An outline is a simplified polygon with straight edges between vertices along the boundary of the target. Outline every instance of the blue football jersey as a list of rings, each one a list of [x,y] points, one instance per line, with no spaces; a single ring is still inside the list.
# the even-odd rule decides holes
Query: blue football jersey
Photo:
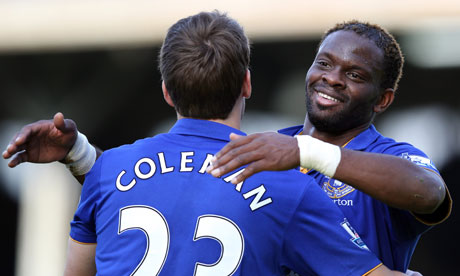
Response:
[[[427,216],[415,215],[408,211],[393,208],[339,180],[328,177],[314,170],[305,172],[314,178],[319,185],[328,196],[341,210],[369,248],[389,268],[405,272],[408,268],[412,255],[420,236],[434,224],[441,222],[449,215],[451,206],[451,199],[448,193],[440,211],[434,216]],[[424,168],[439,173],[429,158],[422,151],[407,143],[401,143],[383,136],[372,125],[367,129],[359,134],[344,146],[345,148],[360,151],[387,154],[407,159]],[[280,133],[293,136],[300,134],[303,130],[303,125],[278,130]]]
[[[227,143],[231,132],[245,135],[240,131],[218,123],[203,120],[180,119],[168,133],[145,139],[104,152],[86,177],[78,207],[71,225],[71,238],[82,243],[96,243],[96,264],[99,275],[285,275],[288,268],[304,275],[363,275],[382,264],[375,254],[371,253],[340,210],[330,200],[311,177],[294,170],[282,172],[262,172],[234,186],[229,180],[243,168],[217,179],[204,172],[213,155]]]

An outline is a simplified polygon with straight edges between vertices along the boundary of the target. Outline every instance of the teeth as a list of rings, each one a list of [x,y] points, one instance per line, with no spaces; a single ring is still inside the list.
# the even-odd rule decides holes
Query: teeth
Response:
[[[340,101],[336,99],[320,92],[318,92],[318,95],[329,100],[336,101],[334,102],[338,102]]]

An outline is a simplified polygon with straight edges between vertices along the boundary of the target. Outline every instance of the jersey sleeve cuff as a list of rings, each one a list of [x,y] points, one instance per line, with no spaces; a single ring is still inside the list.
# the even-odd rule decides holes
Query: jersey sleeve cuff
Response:
[[[86,235],[82,233],[76,233],[76,231],[72,231],[72,229],[70,233],[70,238],[74,241],[81,244],[93,244],[97,243],[97,240],[96,236],[92,235]]]
[[[382,263],[379,264],[364,274],[362,275],[364,276],[368,275],[374,271],[378,268],[384,264]]]
[[[88,243],[86,242],[82,242],[74,239],[70,236],[69,238],[71,238],[69,239],[76,243],[84,245],[94,244],[98,244],[96,242]]]

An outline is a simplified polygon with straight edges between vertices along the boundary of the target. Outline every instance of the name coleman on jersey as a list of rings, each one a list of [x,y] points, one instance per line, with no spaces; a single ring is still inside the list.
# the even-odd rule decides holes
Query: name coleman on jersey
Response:
[[[177,168],[174,166],[168,166],[163,152],[157,153],[159,165],[152,159],[147,157],[141,158],[135,163],[134,170],[135,177],[131,179],[124,177],[126,170],[122,170],[118,175],[116,181],[116,188],[122,192],[126,192],[130,190],[140,181],[150,179],[158,172],[162,174],[165,174],[177,171],[180,172],[191,172],[195,171],[198,173],[203,174],[206,172],[206,168],[211,164],[212,154],[207,154],[206,158],[196,166],[192,166],[194,163],[194,152],[190,151],[181,152],[180,166]],[[266,187],[262,184],[257,187],[242,194],[243,181],[235,185],[235,190],[240,193],[245,200],[252,198],[249,208],[253,211],[273,203],[271,197],[263,198],[266,191]],[[225,182],[228,183],[245,169],[241,169],[224,178],[220,178]],[[141,172],[141,165],[143,169]],[[198,170],[195,168],[201,168]]]

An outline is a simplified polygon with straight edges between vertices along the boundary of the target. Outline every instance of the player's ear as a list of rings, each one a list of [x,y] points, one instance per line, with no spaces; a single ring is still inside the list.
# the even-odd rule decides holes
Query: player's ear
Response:
[[[386,110],[392,103],[394,99],[394,91],[392,88],[388,88],[384,90],[376,104],[374,106],[374,112],[378,114]]]
[[[242,96],[247,99],[249,99],[251,95],[252,91],[251,78],[250,74],[250,70],[248,68],[247,70],[244,79],[242,89]]]
[[[174,107],[174,104],[171,98],[167,89],[166,88],[164,81],[162,81],[162,86],[163,96],[165,100],[168,104],[169,105],[172,107]]]

